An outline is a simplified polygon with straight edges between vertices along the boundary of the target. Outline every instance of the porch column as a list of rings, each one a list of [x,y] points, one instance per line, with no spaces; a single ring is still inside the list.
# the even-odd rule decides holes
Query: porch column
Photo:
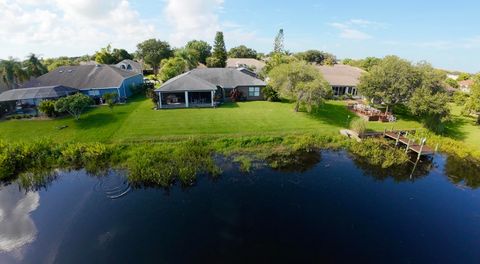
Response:
[[[159,92],[159,108],[162,109],[162,94],[163,93]]]
[[[211,91],[211,105],[213,108],[214,104],[214,97],[215,91]]]
[[[186,108],[189,108],[189,102],[188,91],[185,91],[185,100]]]

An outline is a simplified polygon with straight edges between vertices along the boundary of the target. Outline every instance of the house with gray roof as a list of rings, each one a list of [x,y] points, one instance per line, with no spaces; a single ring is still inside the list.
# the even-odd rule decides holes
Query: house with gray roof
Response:
[[[247,74],[237,69],[227,68],[207,68],[203,69],[195,69],[175,77],[164,83],[160,88],[155,90],[159,96],[159,108],[178,108],[201,107],[213,107],[217,102],[229,100],[229,95],[234,91],[240,92],[242,99],[247,101],[256,100],[263,100],[262,89],[267,85],[264,81]]]
[[[127,59],[126,59],[114,65],[117,67],[123,70],[130,71],[132,71],[139,74],[143,74],[143,68],[141,64],[140,63],[133,60]]]
[[[353,67],[348,65],[336,64],[332,66],[326,65],[316,66],[322,74],[325,79],[332,87],[333,92],[334,96],[338,96],[349,95],[355,97],[359,96],[357,87],[359,83],[360,77],[366,72],[361,69],[356,67]]]
[[[143,83],[143,75],[132,71],[124,70],[112,65],[106,65],[97,64],[93,65],[63,66],[49,72],[22,85],[22,88],[29,88],[55,86],[60,85],[77,89],[81,92],[92,97],[100,97],[107,93],[117,93],[119,98],[126,98],[132,95],[132,88]]]

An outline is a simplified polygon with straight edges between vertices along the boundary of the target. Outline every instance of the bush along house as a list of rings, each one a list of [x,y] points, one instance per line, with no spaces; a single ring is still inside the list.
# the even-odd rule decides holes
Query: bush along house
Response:
[[[175,77],[164,83],[160,88],[155,90],[159,98],[158,109],[173,108],[210,107],[215,107],[218,102],[231,101],[231,95],[234,100],[247,101],[263,100],[263,88],[266,86],[265,82],[241,71],[237,69],[227,68],[205,68],[203,69],[195,69]]]

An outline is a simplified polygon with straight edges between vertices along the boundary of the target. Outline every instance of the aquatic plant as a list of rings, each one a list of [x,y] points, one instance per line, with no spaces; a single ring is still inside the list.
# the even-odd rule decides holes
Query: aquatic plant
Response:
[[[357,142],[352,144],[349,149],[355,158],[361,159],[369,164],[374,165],[380,166],[382,168],[389,168],[393,166],[400,165],[406,163],[409,159],[409,158],[405,151],[390,145],[388,142],[382,139],[367,139],[359,143]]]

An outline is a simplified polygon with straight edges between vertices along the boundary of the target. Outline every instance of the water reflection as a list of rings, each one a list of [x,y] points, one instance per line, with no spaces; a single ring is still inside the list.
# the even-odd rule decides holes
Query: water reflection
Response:
[[[450,181],[455,184],[459,184],[462,183],[468,187],[475,189],[480,188],[480,165],[468,159],[463,159],[458,157],[450,156],[446,158],[446,163],[444,169],[445,173]]]
[[[38,192],[30,192],[24,193],[19,191],[13,184],[0,190],[0,252],[5,252],[12,253],[16,257],[21,259],[21,253],[20,251],[23,246],[34,241],[37,234],[37,228],[30,215],[30,213],[34,211],[38,208],[40,199]]]
[[[364,174],[372,177],[378,180],[382,181],[391,178],[396,182],[413,181],[427,176],[434,166],[433,160],[429,158],[422,159],[415,163],[409,162],[406,164],[398,166],[394,166],[389,168],[381,168],[381,166],[372,165],[364,159],[354,156],[353,160],[356,166],[362,170],[363,170]]]
[[[291,153],[285,154],[274,154],[267,158],[267,162],[271,165],[274,170],[284,172],[300,172],[302,173],[310,170],[316,166],[321,160],[321,153],[318,151],[309,151],[311,152],[303,151],[296,151]]]

